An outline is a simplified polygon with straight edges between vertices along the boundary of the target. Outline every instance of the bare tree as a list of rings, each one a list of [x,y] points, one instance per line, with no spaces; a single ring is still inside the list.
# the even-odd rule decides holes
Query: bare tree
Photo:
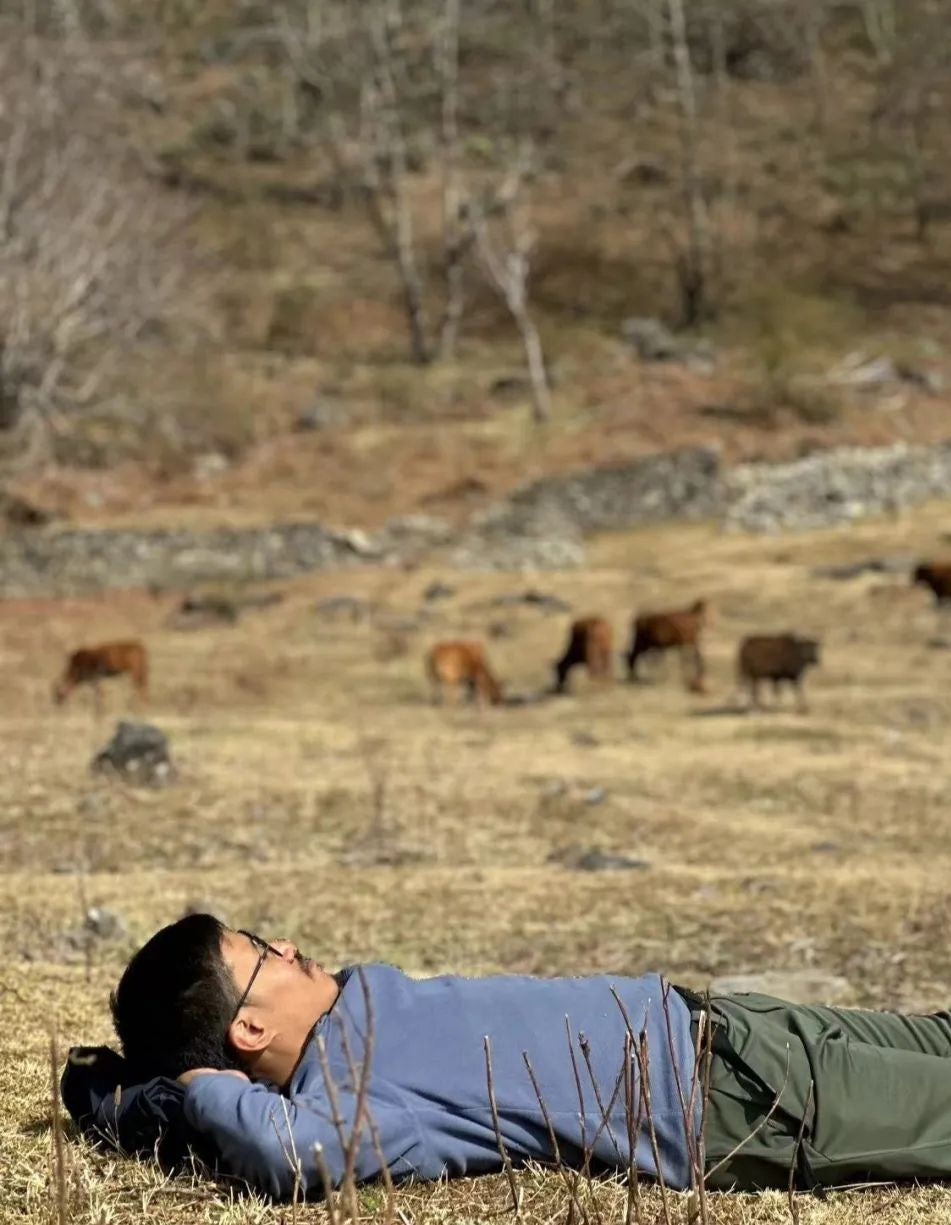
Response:
[[[892,46],[887,61],[879,60],[879,92],[872,118],[874,131],[879,143],[878,156],[896,159],[903,169],[906,204],[910,206],[918,239],[923,242],[928,239],[932,222],[939,217],[946,217],[951,209],[944,184],[946,118],[951,101],[951,84],[947,71],[948,58],[951,53],[951,33],[944,13],[922,5],[912,13],[907,36]]]
[[[184,278],[183,250],[176,245],[185,210],[167,198],[148,179],[140,162],[109,129],[99,76],[102,66],[82,57],[82,49],[70,44],[42,44],[29,36],[0,47],[0,69],[7,86],[0,123],[0,427],[7,431],[6,450],[34,457],[41,441],[67,429],[70,417],[100,401],[125,352],[175,300]]]
[[[277,11],[276,28],[297,83],[315,93],[323,101],[322,133],[340,183],[360,196],[370,221],[396,271],[405,308],[413,360],[422,365],[431,361],[435,353],[418,250],[410,181],[407,129],[411,90],[406,62],[409,39],[400,0],[370,0],[359,6],[315,0],[289,0]],[[442,38],[449,44],[435,58],[442,69],[449,73],[454,55],[450,21]],[[454,113],[442,121],[451,136]]]
[[[861,0],[861,10],[866,33],[874,51],[880,63],[887,64],[893,60],[897,42],[897,22],[894,0]]]
[[[397,44],[403,21],[400,0],[378,0],[371,7],[368,23],[372,53],[371,74],[362,87],[361,108],[364,182],[371,215],[397,266],[409,324],[413,358],[423,365],[432,359],[433,351],[416,250],[413,215],[409,193],[406,145],[400,92],[397,83]]]
[[[685,209],[686,241],[678,256],[678,277],[680,286],[682,322],[688,326],[695,325],[708,315],[710,308],[709,266],[710,260],[710,242],[708,218],[700,160],[698,111],[683,0],[667,0],[679,107],[681,116],[683,193]]]
[[[826,0],[803,0],[800,11],[800,21],[805,52],[812,82],[816,125],[820,132],[825,130],[827,119],[827,109],[828,77],[823,42],[823,35],[827,14]]]
[[[530,311],[528,291],[531,253],[535,243],[535,234],[530,224],[527,205],[522,195],[522,185],[528,165],[528,150],[523,150],[497,192],[489,210],[474,194],[466,200],[466,213],[473,234],[477,259],[489,282],[504,301],[522,340],[531,384],[534,420],[540,423],[549,420],[551,413],[551,394],[540,336]],[[497,220],[493,228],[489,218],[494,216]]]
[[[436,58],[440,89],[441,112],[440,135],[442,162],[442,214],[445,288],[445,303],[440,333],[440,356],[447,360],[454,356],[463,308],[464,255],[468,245],[468,237],[462,224],[460,175],[461,171],[458,114],[458,87],[460,0],[445,0],[442,28],[437,39]]]

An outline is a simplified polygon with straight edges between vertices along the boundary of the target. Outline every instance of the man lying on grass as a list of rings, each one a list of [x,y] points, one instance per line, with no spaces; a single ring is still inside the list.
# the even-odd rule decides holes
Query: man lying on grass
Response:
[[[795,1005],[757,994],[700,998],[653,975],[541,979],[514,976],[410,978],[389,965],[368,964],[331,975],[288,943],[228,929],[209,915],[191,915],[160,931],[130,960],[111,1006],[123,1053],[73,1048],[63,1082],[65,1104],[84,1130],[127,1151],[158,1152],[173,1161],[191,1150],[225,1174],[273,1196],[321,1192],[347,1178],[434,1178],[496,1172],[531,1160],[662,1178],[669,1187],[686,1188],[701,1169],[712,1189],[811,1188],[869,1180],[940,1178],[951,1173],[951,1013],[916,1016]]]

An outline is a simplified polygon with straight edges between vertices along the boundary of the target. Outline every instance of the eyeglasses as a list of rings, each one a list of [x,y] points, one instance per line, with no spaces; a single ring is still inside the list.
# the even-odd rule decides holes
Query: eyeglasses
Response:
[[[254,933],[239,928],[236,933],[246,937],[254,947],[260,950],[258,960],[245,989],[240,997],[231,1019],[232,1023],[246,1002],[256,979],[269,954],[282,958],[281,952]]]

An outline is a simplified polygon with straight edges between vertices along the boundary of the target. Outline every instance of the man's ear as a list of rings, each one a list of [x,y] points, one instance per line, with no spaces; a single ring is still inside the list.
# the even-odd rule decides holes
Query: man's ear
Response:
[[[234,1049],[240,1053],[251,1055],[260,1054],[268,1048],[274,1036],[273,1031],[261,1025],[254,1014],[243,1008],[240,1015],[231,1022],[228,1031],[228,1038]]]

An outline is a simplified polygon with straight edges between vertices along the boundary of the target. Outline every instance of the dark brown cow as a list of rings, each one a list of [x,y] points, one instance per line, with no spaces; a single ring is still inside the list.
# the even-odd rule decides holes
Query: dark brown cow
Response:
[[[737,656],[737,680],[740,687],[746,689],[754,705],[760,707],[759,688],[761,681],[771,681],[778,700],[783,681],[789,683],[796,693],[800,710],[806,710],[801,678],[807,667],[820,664],[820,645],[816,640],[788,634],[751,636],[741,642]]]
[[[923,585],[929,587],[934,594],[936,603],[940,604],[951,602],[951,563],[926,562],[918,565],[913,573],[912,580],[913,585]]]
[[[613,634],[610,624],[601,616],[590,616],[575,620],[570,627],[569,640],[563,655],[555,664],[555,691],[561,693],[565,691],[569,672],[577,665],[586,666],[592,678],[610,682],[612,668]]]
[[[707,620],[708,610],[707,601],[700,599],[687,609],[639,614],[633,622],[631,646],[626,656],[629,680],[638,681],[637,665],[640,657],[677,648],[680,653],[682,671],[687,688],[695,692],[704,692],[704,663],[700,648],[700,639]]]
[[[148,673],[147,653],[143,644],[137,640],[111,642],[92,647],[80,648],[70,654],[64,670],[53,691],[54,701],[58,704],[62,703],[77,686],[83,684],[93,684],[97,707],[101,700],[99,681],[127,673],[139,698],[146,697]]]
[[[442,703],[447,685],[455,690],[464,685],[469,698],[495,705],[502,701],[502,688],[489,668],[483,647],[480,643],[471,641],[446,641],[435,644],[426,656],[425,668],[432,687],[434,703]]]

